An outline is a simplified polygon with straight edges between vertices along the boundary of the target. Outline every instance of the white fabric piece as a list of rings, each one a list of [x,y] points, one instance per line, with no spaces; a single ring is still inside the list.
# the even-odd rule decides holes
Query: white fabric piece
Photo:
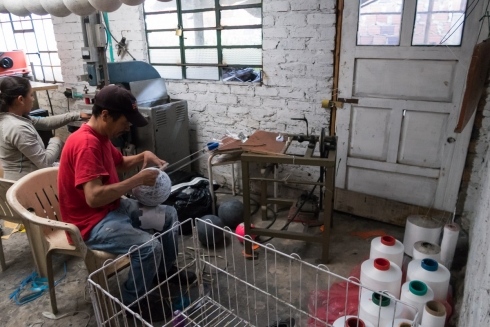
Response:
[[[141,223],[140,229],[153,229],[157,231],[162,231],[165,223],[165,217],[166,205],[159,205],[154,207],[140,206],[140,210],[143,212],[139,219]]]

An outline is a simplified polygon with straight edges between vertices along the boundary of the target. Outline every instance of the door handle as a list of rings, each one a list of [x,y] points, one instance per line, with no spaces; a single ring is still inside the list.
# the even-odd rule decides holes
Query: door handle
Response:
[[[456,141],[455,138],[451,137],[450,136],[447,140],[448,143],[454,143]]]

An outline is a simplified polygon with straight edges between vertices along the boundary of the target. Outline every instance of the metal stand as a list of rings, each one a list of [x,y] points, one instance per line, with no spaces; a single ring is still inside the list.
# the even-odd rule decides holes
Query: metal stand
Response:
[[[326,263],[328,259],[331,221],[332,217],[336,154],[336,150],[328,150],[323,157],[313,155],[314,148],[309,147],[303,156],[281,155],[266,155],[250,153],[245,153],[241,155],[242,171],[245,234],[250,235],[265,236],[299,240],[318,243],[322,243],[322,262]],[[261,192],[260,204],[263,211],[270,204],[283,205],[291,205],[296,201],[291,199],[281,199],[276,196],[272,198],[267,198],[267,182],[294,184],[313,185],[322,186],[324,191],[323,205],[324,225],[324,232],[320,235],[309,235],[305,233],[259,228],[251,228],[250,203],[250,181],[256,181],[260,182]],[[320,182],[312,181],[307,181],[281,180],[276,177],[272,178],[260,177],[250,177],[249,170],[250,163],[269,164],[283,164],[321,167],[325,174],[325,179]],[[245,242],[245,251],[248,256],[252,255],[252,242]],[[290,135],[291,139],[297,137]],[[263,212],[263,218],[266,213]]]

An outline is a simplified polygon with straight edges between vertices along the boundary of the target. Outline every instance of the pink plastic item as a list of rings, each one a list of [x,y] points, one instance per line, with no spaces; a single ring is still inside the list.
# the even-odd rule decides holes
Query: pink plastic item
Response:
[[[237,227],[235,231],[235,233],[237,234],[237,238],[241,244],[242,243],[244,242],[243,237],[245,234],[245,230],[244,223],[240,223]],[[254,239],[255,241],[256,235],[250,235],[253,241]],[[254,228],[254,226],[255,225],[251,224],[251,228]]]

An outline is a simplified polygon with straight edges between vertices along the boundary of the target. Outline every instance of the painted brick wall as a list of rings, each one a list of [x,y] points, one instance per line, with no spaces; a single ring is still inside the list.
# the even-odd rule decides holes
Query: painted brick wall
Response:
[[[292,133],[305,132],[305,123],[290,120],[290,118],[306,116],[309,121],[310,132],[319,133],[321,128],[329,126],[329,112],[321,108],[321,100],[331,98],[335,28],[335,0],[277,1],[264,0],[263,9],[263,49],[264,81],[262,85],[227,83],[211,81],[168,81],[168,92],[174,98],[188,100],[191,131],[191,151],[196,151],[215,138],[221,137],[226,131],[250,133],[258,129]],[[59,50],[65,87],[77,87],[80,91],[86,83],[81,83],[77,77],[83,73],[83,64],[80,58],[80,50],[82,43],[80,20],[78,16],[72,15],[65,18],[54,18],[53,23]],[[137,60],[147,61],[146,41],[144,30],[142,7],[131,7],[124,5],[117,11],[109,14],[110,28],[114,36],[119,39],[124,35],[129,41],[129,50]],[[66,112],[67,101],[61,93],[65,88],[50,93],[56,113]],[[217,167],[216,172],[216,180],[223,183],[230,183],[231,171],[228,167]],[[197,165],[202,173],[207,173],[206,160],[202,159]],[[313,171],[295,169],[296,177],[306,176]],[[47,106],[46,96],[39,95],[41,103]],[[75,101],[70,100],[70,107],[74,108]],[[128,55],[122,60],[132,60]]]

